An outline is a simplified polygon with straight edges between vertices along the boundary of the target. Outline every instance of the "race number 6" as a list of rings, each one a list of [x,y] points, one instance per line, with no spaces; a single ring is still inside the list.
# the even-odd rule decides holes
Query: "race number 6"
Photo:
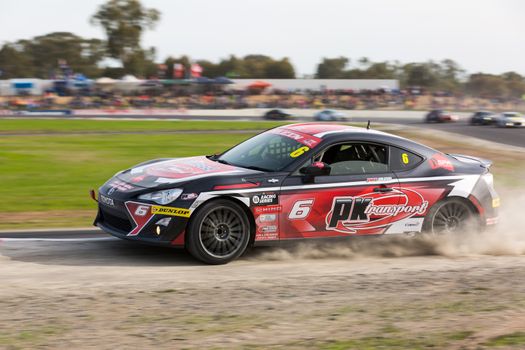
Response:
[[[136,210],[135,211],[135,215],[140,216],[144,216],[149,213],[148,212],[150,208],[149,206],[138,206]]]
[[[306,218],[309,214],[311,210],[311,207],[314,201],[313,199],[309,199],[305,200],[300,200],[294,203],[289,215],[288,218],[293,220],[296,219],[302,219]]]

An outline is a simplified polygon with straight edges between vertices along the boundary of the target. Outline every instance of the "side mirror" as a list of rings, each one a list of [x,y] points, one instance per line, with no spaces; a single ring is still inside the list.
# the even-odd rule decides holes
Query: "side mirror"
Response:
[[[329,175],[331,169],[329,165],[323,162],[314,162],[312,164],[302,168],[299,171],[300,173],[309,176],[307,177],[312,177],[325,175]]]

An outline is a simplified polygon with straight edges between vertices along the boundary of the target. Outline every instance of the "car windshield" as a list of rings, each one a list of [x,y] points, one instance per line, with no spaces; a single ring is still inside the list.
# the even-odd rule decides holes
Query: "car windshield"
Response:
[[[223,163],[245,168],[271,172],[283,170],[294,161],[317,145],[320,139],[310,135],[299,133],[285,129],[278,128],[266,132],[249,139],[227,151],[215,160]]]

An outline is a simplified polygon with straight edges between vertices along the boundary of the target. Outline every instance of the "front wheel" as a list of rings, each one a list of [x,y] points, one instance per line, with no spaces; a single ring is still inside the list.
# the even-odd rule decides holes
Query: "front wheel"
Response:
[[[475,223],[474,213],[470,206],[462,200],[456,199],[449,199],[438,203],[432,207],[424,222],[424,231],[434,234],[455,234],[463,232],[470,227],[468,226]]]
[[[229,200],[219,199],[205,204],[198,211],[189,224],[186,238],[188,242],[186,246],[191,255],[204,262],[210,264],[224,264],[233,260],[243,254],[247,247],[250,240],[250,224],[242,208],[236,203]]]

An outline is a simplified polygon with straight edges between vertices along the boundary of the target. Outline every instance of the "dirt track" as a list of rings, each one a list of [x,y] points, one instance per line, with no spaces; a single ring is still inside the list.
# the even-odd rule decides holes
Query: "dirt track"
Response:
[[[525,203],[525,193],[514,190],[503,193],[501,223],[496,231],[465,233],[454,238],[436,237],[399,237],[357,240],[342,243],[297,245],[287,248],[256,248],[241,259],[225,266],[208,266],[197,263],[184,252],[137,245],[108,237],[96,240],[20,241],[0,240],[0,348],[92,349],[271,348],[294,349],[310,348],[333,349],[452,349],[525,348],[525,217],[522,213]]]
[[[74,348],[244,348],[248,347],[305,348],[374,348],[382,346],[389,349],[426,348],[457,348],[474,349],[497,342],[497,336],[512,334],[520,340],[520,331],[525,331],[525,251],[521,246],[502,246],[484,254],[460,252],[432,239],[396,239],[379,243],[370,240],[338,245],[300,246],[287,250],[276,248],[257,249],[242,259],[226,266],[204,266],[196,263],[183,252],[135,245],[118,240],[109,239],[89,242],[3,242],[0,246],[0,347],[69,349]]]

